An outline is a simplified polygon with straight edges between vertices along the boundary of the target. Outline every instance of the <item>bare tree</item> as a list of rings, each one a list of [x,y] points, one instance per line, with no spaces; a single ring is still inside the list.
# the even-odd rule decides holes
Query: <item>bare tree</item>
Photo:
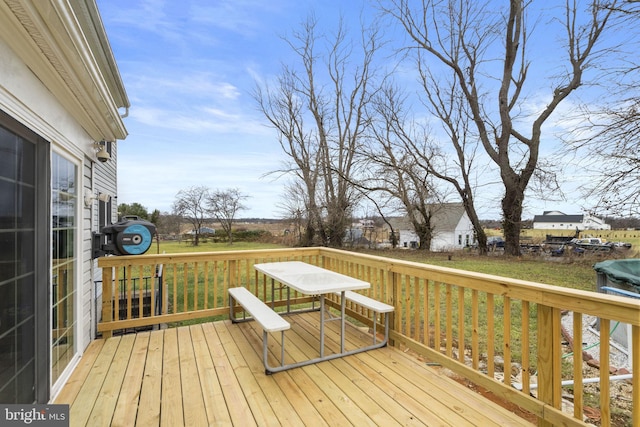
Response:
[[[587,199],[595,200],[595,208],[606,211],[609,215],[632,216],[640,216],[640,188],[638,184],[640,177],[640,65],[637,58],[640,41],[638,21],[640,17],[640,3],[629,1],[620,5],[616,12],[616,23],[620,29],[619,36],[619,61],[601,76],[601,80],[607,81],[607,90],[600,95],[599,102],[584,105],[577,118],[586,117],[584,124],[576,127],[568,139],[569,147],[577,152],[576,157],[584,159],[580,165],[591,173],[592,177],[582,188]]]
[[[397,234],[394,229],[394,226],[391,220],[391,215],[386,212],[397,212],[397,201],[386,189],[380,190],[368,181],[372,181],[371,178],[362,177],[362,180],[354,185],[361,193],[361,199],[366,202],[370,203],[375,210],[376,214],[379,215],[380,220],[379,222],[386,224],[389,229],[389,242],[394,249],[396,247],[398,242],[396,238]],[[387,193],[387,197],[379,197],[378,193]],[[372,187],[367,187],[367,185],[372,185]]]
[[[209,192],[208,188],[203,186],[193,186],[188,189],[179,191],[173,205],[173,213],[182,217],[186,220],[193,226],[194,238],[193,245],[198,247],[199,243],[200,230],[205,219],[206,209],[206,203]]]
[[[429,251],[434,234],[434,225],[432,219],[435,209],[441,204],[434,186],[431,182],[430,176],[414,163],[400,166],[397,159],[386,158],[384,166],[382,157],[378,157],[378,161],[371,164],[374,175],[368,179],[363,179],[358,186],[364,191],[376,192],[382,200],[387,199],[387,203],[395,203],[397,207],[396,212],[402,212],[407,218],[419,239],[418,250]],[[393,227],[385,217],[385,221],[393,233]]]
[[[420,79],[425,95],[427,108],[439,121],[453,151],[445,149],[440,145],[432,143],[430,138],[412,139],[405,135],[402,139],[410,152],[414,155],[417,161],[425,165],[432,175],[453,187],[459,197],[472,224],[480,253],[485,254],[487,250],[487,238],[476,209],[475,198],[475,190],[478,184],[472,177],[484,175],[476,164],[476,158],[479,147],[480,141],[470,127],[470,116],[462,93],[460,93],[455,74],[450,81],[443,81],[437,78],[424,67],[424,61],[418,60]],[[398,132],[404,132],[401,127]]]
[[[405,121],[400,117],[402,110],[393,102],[398,100],[378,96],[371,106],[373,111],[371,120],[369,145],[360,149],[361,159],[364,165],[358,186],[363,192],[375,192],[385,204],[395,203],[407,217],[419,239],[418,250],[430,250],[433,231],[431,221],[433,205],[439,203],[439,196],[432,182],[432,176],[423,164],[417,163],[401,139],[404,135],[398,132],[398,123]]]
[[[297,180],[289,183],[285,188],[285,192],[282,197],[282,201],[278,205],[284,218],[290,220],[293,226],[293,230],[288,231],[293,234],[293,238],[298,246],[309,246],[313,245],[315,233],[315,224],[308,209],[310,205],[307,192],[301,181]]]
[[[383,148],[383,153],[369,156],[369,161],[380,165],[383,170],[375,172],[379,176],[384,176],[384,170],[394,169],[398,176],[393,178],[389,184],[395,195],[404,205],[405,210],[416,208],[407,204],[410,200],[401,195],[406,193],[405,183],[412,182],[416,185],[423,185],[424,177],[430,176],[431,181],[439,180],[453,187],[462,201],[464,208],[472,222],[481,253],[486,252],[486,235],[475,208],[474,199],[474,183],[470,182],[478,142],[469,142],[468,121],[464,109],[458,97],[443,95],[451,93],[451,88],[438,88],[436,93],[427,92],[429,109],[442,123],[454,149],[451,155],[440,147],[431,135],[426,125],[419,126],[415,117],[407,117],[406,97],[395,85],[389,84],[381,90],[373,103],[372,133],[375,137],[375,145]],[[430,188],[423,188],[424,193],[431,192],[430,196],[422,199],[423,206],[416,212],[427,211],[427,207],[433,208],[441,202],[443,197],[436,189],[435,184],[430,184]],[[425,234],[421,238],[431,238],[432,227],[421,223],[431,218],[422,214],[410,220]],[[420,70],[423,84],[429,81],[429,77]],[[412,181],[407,181],[403,176],[413,176]],[[413,197],[412,204],[419,200]]]
[[[158,231],[158,235],[180,235],[180,228],[182,221],[182,217],[178,215],[172,214],[168,212],[164,212],[158,216],[158,220],[156,224]]]
[[[591,172],[600,176],[584,186],[588,196],[596,198],[596,206],[612,215],[631,216],[636,216],[640,215],[640,157],[640,98],[630,99],[620,105],[590,115],[589,131],[592,135],[585,141],[576,141],[576,145],[588,152],[588,167]]]
[[[305,119],[304,103],[298,93],[297,73],[288,68],[284,68],[282,74],[278,79],[276,88],[257,86],[254,95],[260,108],[277,132],[280,145],[289,160],[279,172],[293,176],[292,191],[286,191],[295,195],[296,202],[303,202],[306,219],[305,228],[301,242],[302,246],[309,246],[313,244],[318,228],[322,229],[321,211],[317,204],[318,197],[320,153],[313,132],[308,130]],[[297,206],[293,211],[302,211]]]
[[[552,86],[548,91],[546,105],[530,117],[524,117],[528,91],[524,84],[530,81],[538,92],[545,89],[539,81],[528,79],[532,59],[528,56],[529,38],[533,29],[527,13],[534,3],[521,0],[511,0],[507,9],[499,9],[495,2],[462,1],[458,2],[442,2],[434,0],[424,0],[414,9],[415,2],[407,0],[391,0],[391,6],[387,6],[388,2],[380,3],[383,10],[397,21],[410,38],[412,51],[417,52],[424,75],[442,76],[461,98],[474,126],[474,132],[488,156],[498,169],[503,187],[502,207],[506,254],[517,256],[520,252],[519,242],[525,193],[538,165],[543,126],[561,102],[582,85],[585,70],[606,57],[605,52],[596,50],[596,45],[606,28],[616,0],[593,0],[583,15],[576,2],[566,1],[563,17],[551,16],[552,20],[561,24],[565,37],[565,56],[557,59],[557,70],[566,65],[566,74],[545,76]],[[425,81],[424,90],[430,94],[438,94],[438,79],[430,78]],[[557,9],[550,8],[540,12],[550,11],[554,13]]]
[[[207,212],[217,219],[227,236],[230,246],[233,242],[232,225],[237,213],[247,208],[241,202],[249,197],[240,192],[236,187],[235,189],[217,190],[209,192],[206,201],[208,207]]]
[[[284,66],[275,88],[266,85],[257,88],[254,94],[260,109],[279,134],[281,146],[291,161],[281,172],[293,174],[299,180],[307,192],[306,202],[309,219],[305,241],[312,242],[318,234],[320,243],[337,247],[341,246],[357,196],[351,184],[355,154],[366,123],[364,107],[371,97],[370,91],[376,72],[372,64],[378,48],[378,29],[374,26],[361,32],[361,51],[357,54],[341,20],[335,34],[329,39],[317,33],[317,20],[311,16],[287,42],[300,62],[293,66]],[[324,40],[328,40],[326,51],[318,52],[318,45]]]

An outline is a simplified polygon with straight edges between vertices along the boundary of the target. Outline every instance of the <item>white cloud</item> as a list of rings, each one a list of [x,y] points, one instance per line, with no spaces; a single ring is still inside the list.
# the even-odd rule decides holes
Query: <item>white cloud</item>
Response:
[[[221,99],[226,101],[240,98],[242,91],[234,84],[226,80],[225,77],[206,70],[185,70],[181,67],[164,64],[160,67],[149,68],[148,65],[137,63],[127,64],[127,68],[131,70],[124,75],[127,85],[127,91],[136,94],[144,94],[143,100],[156,100],[161,99],[168,103],[188,98],[217,100]]]
[[[195,22],[213,26],[248,37],[252,37],[260,34],[267,30],[265,27],[265,15],[283,15],[284,9],[291,6],[278,0],[273,0],[266,2],[262,0],[216,0],[218,1],[201,4],[193,4],[190,9],[191,18]]]
[[[180,22],[168,9],[176,3],[170,0],[141,0],[133,2],[126,0],[100,0],[100,10],[111,40],[117,40],[128,44],[146,42],[146,36],[133,37],[133,33],[138,32],[153,34],[158,39],[175,41],[182,39]],[[110,27],[114,27],[114,31],[109,31]],[[126,28],[126,32],[121,31],[122,28]]]
[[[276,167],[279,161],[277,154],[267,155],[263,153],[246,152],[241,155],[224,153],[217,154],[212,148],[203,153],[187,148],[180,144],[175,144],[173,154],[167,158],[162,156],[168,150],[148,151],[149,155],[145,157],[128,154],[128,148],[121,148],[119,154],[119,203],[130,203],[137,202],[151,210],[170,211],[176,195],[181,190],[197,185],[203,185],[213,189],[239,188],[242,193],[250,197],[245,203],[249,209],[242,216],[273,217],[277,216],[275,204],[281,195],[281,185],[274,185],[271,178],[265,178],[264,174]]]

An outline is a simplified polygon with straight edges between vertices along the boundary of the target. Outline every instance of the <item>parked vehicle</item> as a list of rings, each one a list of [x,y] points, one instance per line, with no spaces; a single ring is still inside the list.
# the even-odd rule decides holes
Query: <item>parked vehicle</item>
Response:
[[[593,251],[601,251],[608,252],[613,250],[613,244],[607,242],[599,238],[582,238],[580,239],[573,239],[569,244],[577,248]]]
[[[574,246],[570,244],[564,244],[550,251],[551,255],[552,256],[556,257],[565,255],[565,253],[571,252],[571,253],[580,255],[584,253],[585,249],[580,247]]]
[[[495,249],[496,248],[500,248],[504,249],[505,243],[502,237],[498,236],[491,236],[487,238],[487,247]]]

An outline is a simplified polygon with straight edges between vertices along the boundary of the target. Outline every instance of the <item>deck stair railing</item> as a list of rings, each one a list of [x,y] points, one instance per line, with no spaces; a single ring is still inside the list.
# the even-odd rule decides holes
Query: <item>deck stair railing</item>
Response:
[[[619,322],[630,325],[632,348],[640,348],[640,300],[605,294],[575,290],[544,284],[326,248],[285,249],[107,257],[99,258],[99,266],[103,270],[102,317],[97,329],[106,338],[116,331],[150,325],[168,325],[228,318],[228,287],[244,286],[266,301],[274,300],[276,307],[287,305],[287,296],[280,290],[271,295],[270,281],[253,269],[253,264],[273,261],[300,260],[370,282],[367,295],[394,306],[390,336],[393,345],[416,352],[430,363],[438,364],[538,416],[538,425],[582,425],[586,406],[597,406],[603,426],[612,425],[611,401],[612,386],[609,369],[600,369],[595,403],[593,398],[595,388],[584,375],[581,348],[570,349],[561,333],[564,317],[569,316],[573,343],[582,343],[586,316],[599,318],[601,336],[608,336],[612,324]],[[142,298],[144,278],[152,275],[162,266],[162,288],[150,287],[150,315],[141,317],[129,309],[132,298]],[[640,377],[632,374],[632,413],[626,415],[630,425],[640,425]],[[572,410],[563,409],[562,382],[572,382]],[[610,346],[600,344],[597,356],[600,366],[611,366]],[[363,323],[371,322],[369,313],[358,312],[356,307],[346,307],[350,316]],[[640,372],[640,351],[631,352],[628,370],[634,373]],[[114,298],[117,284],[123,283],[127,310],[120,311],[120,298]],[[291,303],[306,303],[310,300],[293,292]],[[114,313],[126,312],[125,318]]]

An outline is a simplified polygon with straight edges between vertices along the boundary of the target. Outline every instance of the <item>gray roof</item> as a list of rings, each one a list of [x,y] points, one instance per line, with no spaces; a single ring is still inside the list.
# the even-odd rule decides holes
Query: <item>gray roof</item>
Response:
[[[435,231],[443,232],[444,231],[454,231],[465,212],[464,206],[460,203],[444,203],[442,204],[432,204],[428,205],[428,208],[431,213],[431,224]],[[403,229],[405,230],[414,228],[406,216],[404,217],[389,218],[388,220],[396,231],[397,230]]]
[[[566,215],[538,215],[534,216],[533,222],[542,223],[582,223],[583,219],[584,219],[584,215]]]

